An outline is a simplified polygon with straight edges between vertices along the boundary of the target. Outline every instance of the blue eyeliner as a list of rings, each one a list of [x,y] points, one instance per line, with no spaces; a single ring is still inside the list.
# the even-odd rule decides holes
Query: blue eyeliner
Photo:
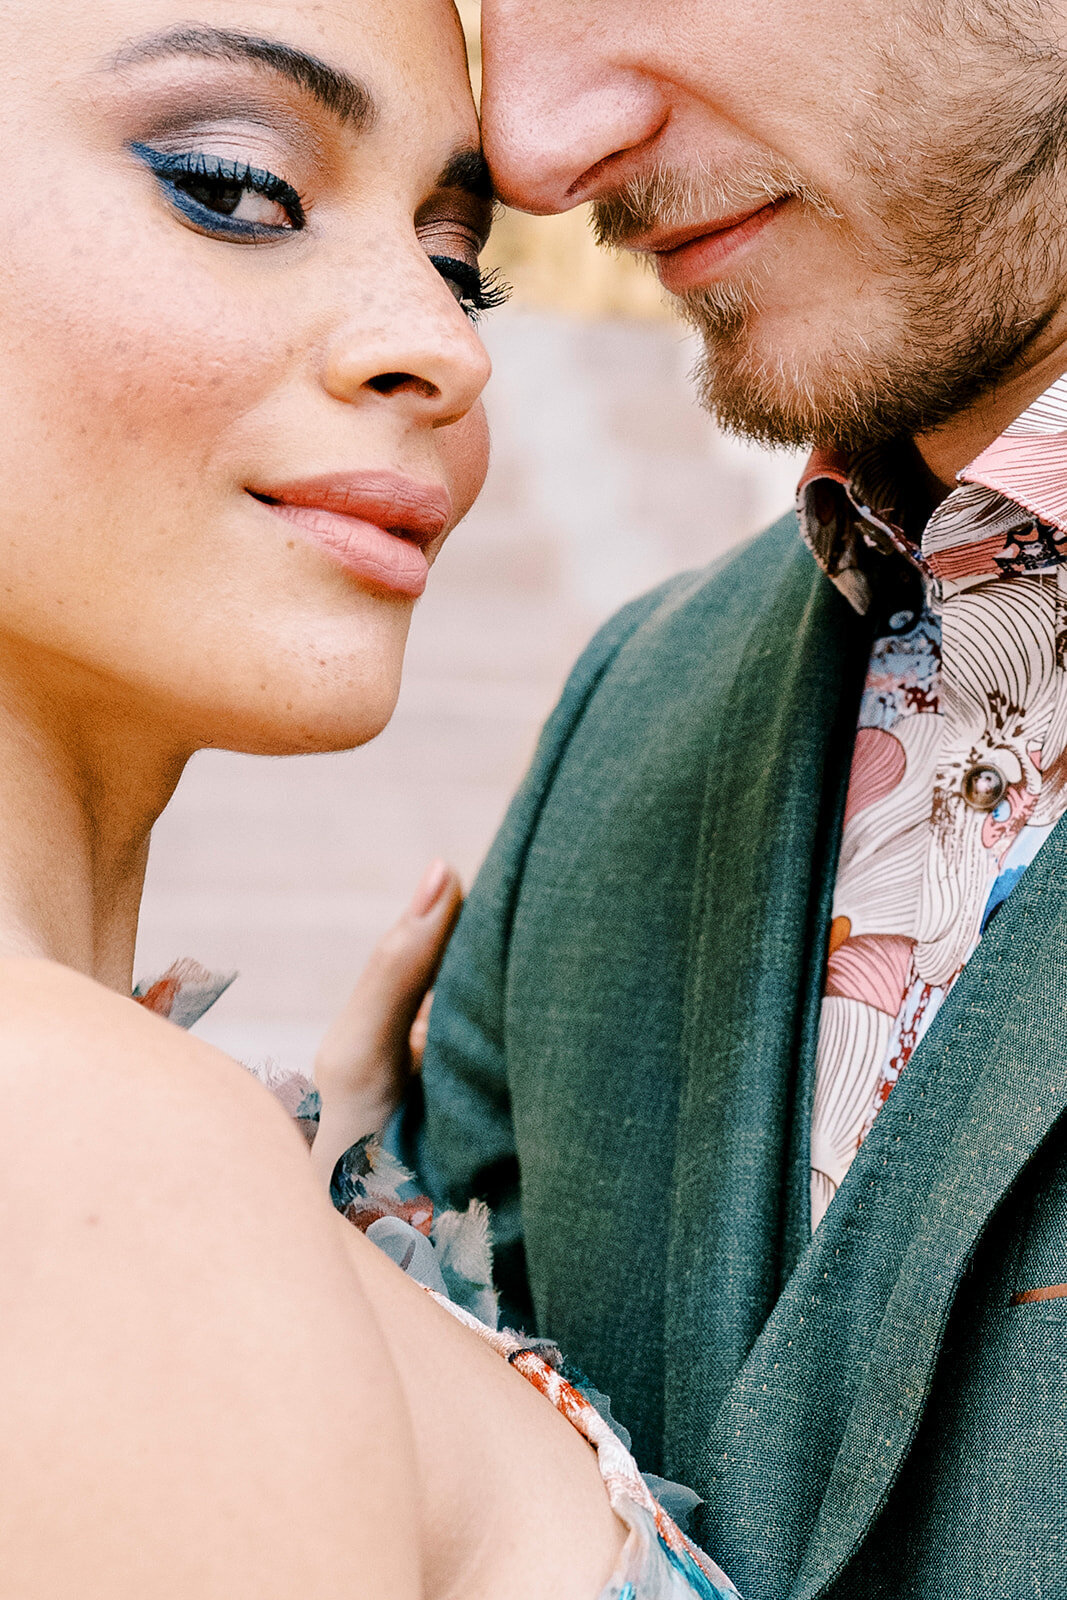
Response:
[[[167,153],[137,141],[129,145],[130,152],[151,170],[165,190],[169,201],[198,229],[219,238],[258,242],[277,239],[304,228],[306,219],[300,197],[290,184],[268,171],[241,162],[198,152]],[[227,205],[235,209],[243,194],[257,193],[279,204],[290,218],[287,226],[244,221],[228,214]]]

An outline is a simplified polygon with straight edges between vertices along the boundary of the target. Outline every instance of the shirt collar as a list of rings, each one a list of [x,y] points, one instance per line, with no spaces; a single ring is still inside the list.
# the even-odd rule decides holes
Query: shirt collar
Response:
[[[798,486],[798,510],[802,532],[815,558],[858,612],[866,612],[872,599],[869,550],[894,551],[920,568],[934,602],[991,577],[1050,570],[1067,558],[1067,375],[1058,379],[957,476],[957,485],[929,517],[918,545],[906,538],[896,508],[903,484],[889,452],[874,450],[848,455],[832,449],[814,451]]]

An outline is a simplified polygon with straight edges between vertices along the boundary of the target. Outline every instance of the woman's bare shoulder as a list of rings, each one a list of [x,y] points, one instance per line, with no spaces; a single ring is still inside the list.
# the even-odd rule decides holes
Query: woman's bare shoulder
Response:
[[[322,1276],[334,1251],[330,1203],[310,1172],[305,1143],[280,1105],[245,1069],[220,1051],[83,975],[44,961],[0,959],[0,1123],[8,1132],[0,1165],[0,1276],[16,1255],[47,1251],[58,1272],[77,1280],[84,1269],[86,1233],[126,1264],[167,1261],[171,1282],[188,1274],[197,1294],[233,1296],[250,1290],[256,1262],[284,1262],[290,1279]],[[210,1275],[226,1261],[225,1274],[213,1283]]]
[[[90,980],[46,963],[0,960],[0,1278],[6,1311],[0,1322],[0,1482],[0,1537],[8,1591],[35,1599],[67,1590],[77,1573],[92,1573],[91,1594],[126,1600],[145,1594],[235,1600],[295,1594],[326,1600],[326,1575],[371,1560],[374,1593],[412,1597],[417,1588],[404,1528],[415,1461],[402,1396],[373,1314],[339,1243],[329,1202],[312,1179],[304,1143],[274,1099],[232,1060]],[[361,1482],[367,1437],[380,1454],[381,1481]]]
[[[226,1144],[234,1157],[243,1149],[262,1153],[265,1139],[287,1167],[292,1159],[303,1171],[302,1145],[284,1112],[254,1078],[227,1055],[80,973],[48,961],[5,959],[0,960],[0,1104],[19,1105],[28,1113],[21,1126],[30,1141],[58,1142],[76,1130],[83,1147],[105,1133],[113,1163],[121,1164],[123,1152],[147,1140],[156,1159],[167,1146],[180,1147],[187,1163],[205,1159],[208,1148]],[[194,1148],[183,1147],[182,1141],[195,1133]]]
[[[85,1230],[127,1262],[169,1259],[171,1274],[194,1273],[200,1292],[206,1292],[211,1263],[229,1259],[228,1280],[215,1285],[222,1295],[246,1285],[253,1260],[288,1255],[296,1263],[331,1253],[329,1204],[310,1175],[305,1144],[279,1104],[246,1070],[215,1048],[83,975],[47,961],[0,959],[0,1124],[8,1130],[0,1166],[0,1271],[12,1251],[47,1249],[58,1270],[78,1277],[85,1263]]]
[[[226,1062],[222,1076],[233,1088],[248,1079],[227,1056],[127,997],[74,970],[46,959],[0,958],[0,1075],[12,1071],[15,1063],[48,1058],[58,1065],[64,1055],[75,1057],[81,1071],[109,1068],[115,1071],[128,1070],[135,1060],[144,1062],[149,1071],[185,1058],[195,1079]]]

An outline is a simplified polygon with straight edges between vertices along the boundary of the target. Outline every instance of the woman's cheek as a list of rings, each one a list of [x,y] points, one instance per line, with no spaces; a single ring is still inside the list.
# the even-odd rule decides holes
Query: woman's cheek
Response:
[[[483,403],[479,400],[466,416],[445,430],[441,442],[442,454],[456,513],[457,521],[468,512],[481,491],[488,471],[490,440],[488,422]]]
[[[279,327],[269,325],[274,299],[249,293],[246,264],[176,226],[168,215],[134,208],[124,191],[101,202],[102,224],[86,237],[75,225],[74,196],[62,226],[53,225],[52,238],[26,238],[27,257],[19,263],[28,353],[47,351],[51,367],[65,367],[72,390],[99,407],[99,421],[110,418],[135,435],[172,437],[173,424],[200,416],[205,436],[209,438],[219,414],[241,414],[262,370],[279,346]]]
[[[67,346],[81,372],[83,391],[93,392],[102,410],[122,421],[132,437],[151,438],[163,449],[163,461],[180,441],[186,448],[197,436],[205,447],[218,438],[219,422],[241,415],[258,396],[257,378],[273,342],[254,327],[249,328],[229,297],[215,298],[187,280],[164,285],[158,272],[154,286],[130,297],[114,293],[114,283],[102,283],[100,294],[84,307]]]

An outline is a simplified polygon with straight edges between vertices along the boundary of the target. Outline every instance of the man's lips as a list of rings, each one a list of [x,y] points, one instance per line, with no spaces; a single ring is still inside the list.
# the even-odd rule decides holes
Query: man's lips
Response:
[[[305,538],[370,587],[417,598],[425,588],[429,569],[426,548],[445,533],[453,514],[451,498],[444,486],[424,483],[392,473],[330,474],[288,483],[249,487],[248,493],[294,527]]]
[[[753,240],[792,197],[785,196],[780,199],[767,202],[744,213],[694,224],[684,229],[648,233],[630,242],[626,248],[652,257],[660,280],[670,293],[683,294],[707,285],[724,274],[724,270],[738,251]]]

